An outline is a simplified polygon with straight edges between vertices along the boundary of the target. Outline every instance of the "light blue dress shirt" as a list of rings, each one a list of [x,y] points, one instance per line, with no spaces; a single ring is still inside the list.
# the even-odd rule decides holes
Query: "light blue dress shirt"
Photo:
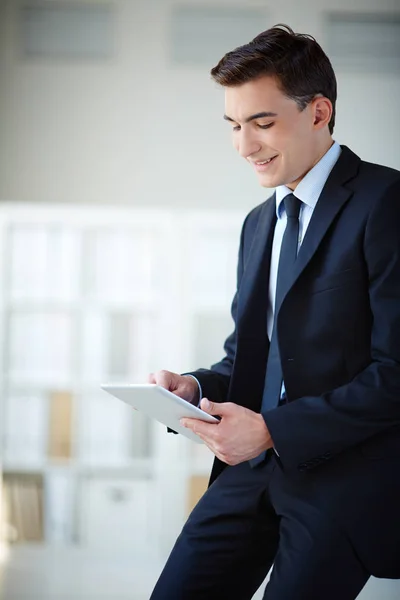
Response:
[[[284,184],[276,188],[276,209],[277,221],[275,227],[270,265],[269,288],[267,311],[267,333],[270,340],[272,333],[274,317],[276,285],[280,251],[287,220],[283,200],[287,195],[292,193],[302,201],[299,217],[299,234],[298,247],[299,249],[304,238],[314,210],[324,186],[331,171],[339,158],[341,151],[341,147],[337,142],[333,142],[332,146],[318,162],[304,177],[296,187],[294,192]],[[191,376],[197,381],[199,388],[200,400],[202,397],[202,388],[197,378]],[[282,397],[284,394],[284,383],[282,386]]]

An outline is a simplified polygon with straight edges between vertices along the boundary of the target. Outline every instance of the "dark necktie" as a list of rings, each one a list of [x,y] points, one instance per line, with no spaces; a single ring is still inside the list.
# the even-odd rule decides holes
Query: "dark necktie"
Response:
[[[276,328],[276,317],[283,299],[292,282],[293,278],[294,265],[296,260],[298,247],[299,229],[299,217],[301,201],[292,194],[290,194],[284,198],[284,204],[287,217],[287,223],[282,240],[278,268],[275,300],[274,317],[274,321],[267,363],[263,395],[261,409],[262,413],[277,407],[281,399],[282,381],[283,383],[282,370]],[[251,466],[255,466],[264,460],[266,452],[249,461]]]

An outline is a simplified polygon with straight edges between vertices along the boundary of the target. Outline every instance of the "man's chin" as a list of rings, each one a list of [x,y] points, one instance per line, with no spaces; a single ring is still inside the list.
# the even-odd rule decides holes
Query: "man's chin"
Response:
[[[264,175],[258,175],[258,180],[261,186],[265,188],[274,188],[281,184],[280,183],[277,177],[268,176]]]

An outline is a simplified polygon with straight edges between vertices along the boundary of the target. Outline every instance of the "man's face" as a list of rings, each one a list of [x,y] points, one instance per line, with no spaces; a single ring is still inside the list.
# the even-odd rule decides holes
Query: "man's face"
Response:
[[[238,86],[225,88],[225,117],[233,128],[233,144],[238,151],[254,168],[261,185],[269,188],[284,184],[293,189],[318,160],[318,132],[314,127],[315,111],[312,101],[302,112],[295,101],[288,98],[279,88],[274,77],[266,76]]]

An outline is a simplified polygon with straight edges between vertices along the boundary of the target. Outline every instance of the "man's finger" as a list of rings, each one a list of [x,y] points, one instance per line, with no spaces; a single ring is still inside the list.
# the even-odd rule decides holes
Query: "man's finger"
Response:
[[[172,378],[172,373],[166,370],[162,370],[157,373],[157,378],[156,383],[160,386],[168,390],[171,390]]]
[[[203,398],[200,403],[200,407],[203,411],[209,413],[207,414],[222,416],[228,413],[231,409],[231,403],[219,403],[213,402],[207,399],[208,398]]]
[[[184,418],[179,421],[181,425],[190,429],[197,434],[203,435],[206,437],[211,437],[214,433],[215,424],[207,423],[198,419]]]

